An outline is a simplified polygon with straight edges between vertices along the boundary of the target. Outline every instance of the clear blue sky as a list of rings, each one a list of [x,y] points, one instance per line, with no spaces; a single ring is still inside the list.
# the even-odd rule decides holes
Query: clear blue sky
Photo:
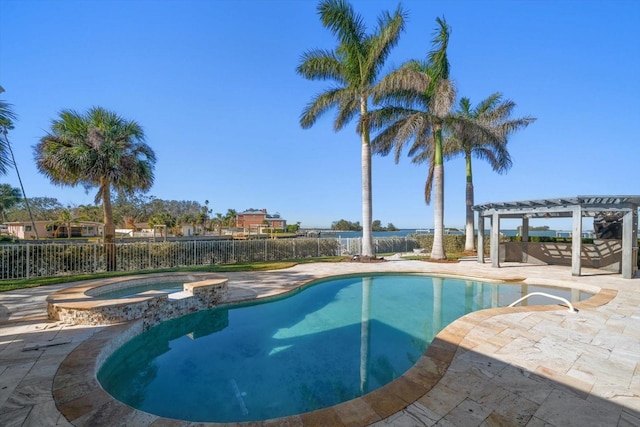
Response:
[[[306,131],[299,126],[299,114],[313,96],[328,87],[328,83],[307,81],[294,72],[304,51],[314,48],[334,49],[334,37],[319,23],[315,1],[292,0],[146,1],[91,0],[0,0],[0,83],[6,90],[0,98],[12,104],[19,118],[10,136],[28,197],[54,197],[67,206],[92,203],[95,190],[54,186],[34,167],[33,148],[62,108],[81,112],[98,105],[140,122],[158,158],[151,195],[166,200],[208,200],[214,212],[262,207],[304,227],[329,227],[333,220],[361,221],[360,142],[353,125],[337,134],[332,130],[333,111]],[[444,16],[451,27],[449,58],[459,97],[469,97],[474,105],[497,90],[516,102],[515,116],[533,115],[538,121],[509,139],[514,166],[506,175],[498,175],[480,161],[474,162],[475,202],[480,203],[599,194],[640,194],[640,141],[638,134],[640,87],[640,0],[437,1],[406,0],[401,3],[410,15],[406,28],[388,62],[385,72],[409,59],[423,59],[429,50],[436,18]],[[373,218],[403,228],[433,227],[433,207],[424,204],[423,193],[427,165],[417,166],[404,156],[397,166],[391,157],[373,157]],[[464,226],[464,163],[457,160],[445,163],[445,227]],[[395,10],[398,1],[355,0],[351,2],[371,29],[382,10]],[[19,184],[13,170],[0,183]]]

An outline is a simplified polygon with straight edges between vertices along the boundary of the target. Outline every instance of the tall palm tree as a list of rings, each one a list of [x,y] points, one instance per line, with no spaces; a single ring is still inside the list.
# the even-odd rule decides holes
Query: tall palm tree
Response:
[[[371,147],[369,121],[369,100],[381,69],[392,48],[397,44],[400,32],[404,29],[405,13],[399,5],[392,16],[387,11],[379,17],[377,29],[368,35],[361,16],[355,13],[351,5],[346,0],[322,0],[317,9],[323,25],[335,35],[338,41],[338,47],[332,51],[316,49],[305,52],[297,69],[300,75],[311,80],[331,80],[337,85],[318,95],[304,108],[300,121],[302,128],[310,128],[320,116],[334,107],[338,110],[334,123],[334,130],[339,131],[355,117],[359,117],[357,131],[360,135],[361,143],[362,206],[363,228],[362,256],[375,257],[373,244],[372,221]]]
[[[507,148],[508,135],[517,130],[525,128],[537,119],[530,117],[526,117],[511,119],[510,117],[516,105],[512,100],[503,100],[501,94],[496,92],[482,101],[473,109],[469,98],[462,98],[459,103],[459,108],[455,114],[458,120],[453,121],[449,127],[446,149],[446,159],[452,158],[461,155],[465,156],[466,186],[465,208],[466,206],[465,250],[470,251],[475,250],[474,237],[474,217],[473,213],[474,197],[472,166],[472,157],[487,161],[495,172],[504,173],[512,166],[512,160]]]
[[[373,145],[374,152],[385,155],[395,148],[397,162],[403,149],[408,142],[414,140],[409,152],[415,163],[429,162],[430,168],[425,187],[425,202],[430,203],[431,183],[435,182],[434,193],[434,239],[431,255],[431,259],[445,259],[444,240],[444,201],[443,130],[449,121],[454,119],[451,112],[455,98],[455,86],[449,78],[449,64],[446,52],[449,40],[450,28],[444,19],[437,18],[438,27],[432,42],[433,48],[429,53],[426,61],[410,61],[384,78],[376,88],[373,100],[386,105],[371,114],[370,120],[371,126],[376,129],[384,129],[374,138]]]
[[[99,107],[93,107],[83,114],[70,110],[60,111],[58,119],[52,121],[50,133],[41,138],[35,149],[35,157],[37,168],[55,184],[73,186],[80,184],[87,188],[97,188],[95,203],[102,202],[104,221],[104,238],[107,269],[111,271],[116,269],[115,249],[113,244],[115,239],[115,228],[111,200],[112,190],[124,193],[132,193],[137,190],[146,191],[152,186],[154,178],[153,169],[156,159],[155,153],[145,142],[145,136],[142,128],[137,122],[122,118],[115,113]]]

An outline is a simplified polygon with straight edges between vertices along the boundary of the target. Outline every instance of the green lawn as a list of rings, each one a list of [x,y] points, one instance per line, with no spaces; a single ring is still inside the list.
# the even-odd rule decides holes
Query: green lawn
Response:
[[[280,261],[243,263],[194,267],[189,267],[169,269],[147,270],[135,272],[116,272],[54,277],[12,280],[0,280],[0,292],[70,282],[102,278],[126,276],[136,274],[147,274],[165,272],[215,272],[258,271],[275,270],[289,268],[295,265],[304,263],[327,262],[336,262],[343,261],[345,257],[336,256],[334,257],[310,258]],[[421,260],[429,261],[428,255],[407,255],[404,259]],[[453,254],[447,254],[447,260],[454,262],[462,256],[469,256],[463,253]],[[388,257],[394,255],[394,253],[378,254],[377,257]]]
[[[291,267],[297,264],[317,262],[335,262],[343,260],[345,257],[324,257],[322,258],[313,258],[293,260],[268,262],[239,263],[235,264],[167,269],[149,270],[134,272],[118,272],[90,274],[69,276],[61,276],[45,278],[24,279],[16,280],[4,280],[0,281],[0,292],[70,282],[102,278],[126,276],[136,274],[147,274],[163,272],[219,272],[250,271],[259,271],[283,269]]]

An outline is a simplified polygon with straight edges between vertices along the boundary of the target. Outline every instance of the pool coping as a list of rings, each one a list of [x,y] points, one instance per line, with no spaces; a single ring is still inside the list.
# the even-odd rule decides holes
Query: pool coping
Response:
[[[459,348],[460,343],[469,332],[484,321],[498,315],[525,312],[545,312],[566,310],[555,305],[490,308],[470,313],[454,321],[438,333],[416,364],[397,379],[374,391],[358,398],[329,407],[301,414],[257,422],[233,422],[233,426],[272,425],[308,426],[314,425],[365,426],[380,421],[404,409],[425,395],[442,379]],[[164,418],[135,409],[115,399],[102,388],[97,379],[97,371],[108,355],[124,342],[143,330],[140,320],[107,327],[83,342],[64,359],[55,375],[53,383],[53,395],[56,406],[66,419],[76,425],[101,425],[115,419],[136,420],[148,424],[194,425],[191,421]],[[567,282],[564,286],[596,292],[591,298],[573,304],[579,310],[597,308],[610,302],[617,294],[617,290]],[[487,277],[417,272],[415,273],[472,280],[493,281],[498,283],[529,282],[525,277]],[[284,296],[288,293],[297,291],[311,282],[332,277],[331,275],[300,282],[296,286],[272,296]],[[221,426],[226,423],[196,423],[200,425]],[[556,279],[545,285],[562,286]],[[537,279],[528,284],[546,284]],[[232,302],[243,302],[250,299],[244,299]]]

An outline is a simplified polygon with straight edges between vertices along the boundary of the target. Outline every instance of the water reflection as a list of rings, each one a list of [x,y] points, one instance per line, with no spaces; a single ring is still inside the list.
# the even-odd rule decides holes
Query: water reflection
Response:
[[[360,358],[360,392],[364,394],[367,389],[367,385],[369,353],[370,331],[371,290],[371,288],[373,281],[373,277],[362,277],[362,302],[361,309]]]

